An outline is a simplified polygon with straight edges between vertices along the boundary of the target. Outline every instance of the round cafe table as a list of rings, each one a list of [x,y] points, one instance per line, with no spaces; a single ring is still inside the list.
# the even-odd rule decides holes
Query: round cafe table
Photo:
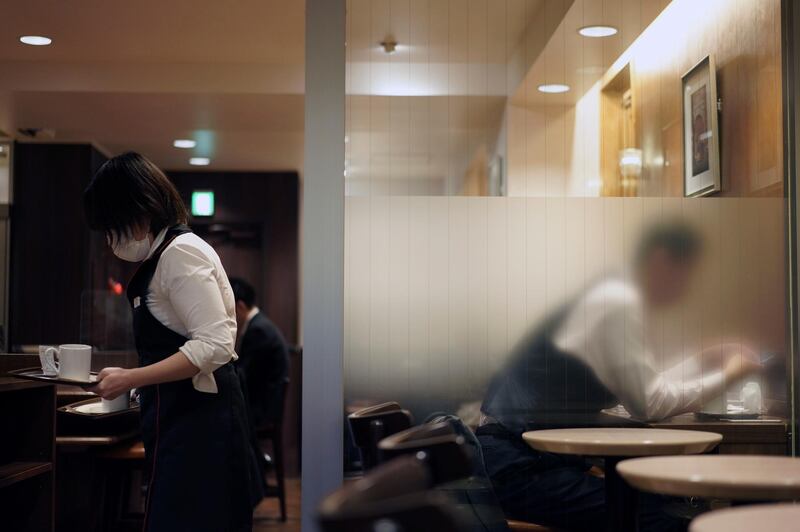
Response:
[[[710,455],[706,456],[679,456],[639,458],[623,462],[618,467],[618,471],[628,483],[641,490],[666,495],[730,499],[736,501],[775,501],[800,499],[800,459],[782,456],[734,455]]]
[[[620,461],[633,457],[696,454],[707,452],[716,447],[722,439],[721,435],[709,432],[665,429],[641,428],[577,428],[531,431],[523,434],[524,441],[535,450],[553,453],[601,457],[605,462],[605,480],[607,512],[609,521],[608,529],[617,532],[635,531],[637,527],[638,504],[636,492],[626,484],[617,471],[617,465]]]
[[[788,504],[776,504],[772,505],[763,505],[747,506],[710,512],[700,516],[691,523],[689,532],[752,532],[758,530],[773,532],[796,532],[800,526],[800,506]]]

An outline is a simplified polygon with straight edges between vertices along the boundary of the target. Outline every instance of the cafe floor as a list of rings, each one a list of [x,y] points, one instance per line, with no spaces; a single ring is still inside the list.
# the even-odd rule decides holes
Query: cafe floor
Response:
[[[279,520],[279,506],[277,498],[272,498],[266,499],[255,509],[253,532],[300,532],[300,502],[301,498],[300,485],[300,480],[297,478],[286,478],[287,502],[287,521],[284,523]]]

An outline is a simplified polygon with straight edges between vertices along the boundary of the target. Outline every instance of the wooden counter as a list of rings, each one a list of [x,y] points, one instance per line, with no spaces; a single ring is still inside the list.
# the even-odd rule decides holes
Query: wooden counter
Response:
[[[708,431],[721,434],[724,438],[718,448],[720,454],[743,454],[784,455],[788,453],[790,440],[787,423],[784,419],[764,416],[757,420],[729,421],[711,421],[699,420],[692,414],[683,414],[663,421],[651,424],[653,427],[671,429]]]
[[[51,384],[34,382],[8,377],[0,377],[0,426],[5,427],[4,436],[0,441],[0,517],[0,528],[10,531],[52,531],[54,527],[55,415],[55,387]]]

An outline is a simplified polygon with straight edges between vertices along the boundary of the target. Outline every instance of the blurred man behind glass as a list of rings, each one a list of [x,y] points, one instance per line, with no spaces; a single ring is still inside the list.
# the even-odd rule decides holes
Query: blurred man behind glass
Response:
[[[477,433],[482,446],[487,469],[502,506],[510,518],[552,525],[571,530],[594,530],[605,520],[604,480],[587,474],[589,467],[582,458],[544,453],[531,449],[520,437],[523,431],[560,427],[585,427],[615,424],[615,419],[600,412],[621,403],[634,419],[650,421],[699,410],[703,402],[722,393],[725,385],[759,369],[754,352],[740,344],[719,344],[694,356],[694,362],[661,371],[645,334],[645,317],[649,312],[671,306],[685,296],[701,253],[701,239],[693,228],[681,222],[656,224],[643,233],[635,254],[633,280],[609,276],[589,286],[582,294],[551,314],[516,347],[504,369],[493,378],[481,407],[483,417]],[[642,530],[681,530],[682,524],[665,517],[654,500],[645,498],[640,519]],[[704,357],[726,362],[714,371],[687,375],[686,367],[708,367],[701,362]]]

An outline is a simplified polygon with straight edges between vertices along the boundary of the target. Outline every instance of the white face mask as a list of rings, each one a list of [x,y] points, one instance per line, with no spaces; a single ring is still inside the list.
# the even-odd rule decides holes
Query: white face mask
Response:
[[[120,259],[131,262],[139,262],[144,260],[147,256],[150,250],[151,245],[147,237],[141,240],[137,240],[123,236],[111,244],[113,252]]]

